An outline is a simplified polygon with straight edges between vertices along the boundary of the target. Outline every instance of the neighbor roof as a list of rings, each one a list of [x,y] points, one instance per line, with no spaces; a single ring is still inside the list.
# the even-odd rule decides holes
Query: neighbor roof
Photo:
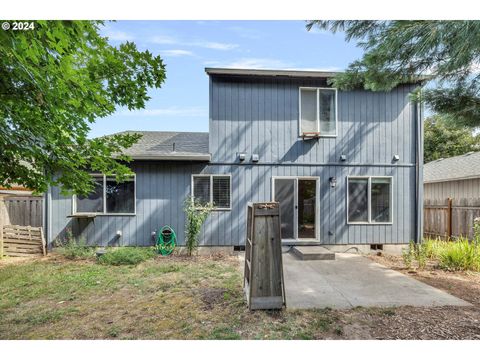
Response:
[[[428,163],[424,165],[424,182],[427,183],[449,181],[460,180],[474,178],[480,178],[480,152],[471,152],[466,154],[454,157],[436,160]]]
[[[202,161],[210,161],[210,154],[208,150],[209,135],[205,132],[174,132],[152,131],[126,131],[117,134],[132,134],[137,133],[142,134],[142,138],[135,144],[131,147],[125,150],[124,154],[129,156],[136,160],[179,160]]]

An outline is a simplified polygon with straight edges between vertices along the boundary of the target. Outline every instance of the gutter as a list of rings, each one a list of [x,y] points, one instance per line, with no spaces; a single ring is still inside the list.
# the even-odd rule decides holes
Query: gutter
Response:
[[[201,154],[197,155],[143,155],[131,156],[132,160],[175,160],[196,161],[210,161],[211,159],[211,155],[209,154]]]

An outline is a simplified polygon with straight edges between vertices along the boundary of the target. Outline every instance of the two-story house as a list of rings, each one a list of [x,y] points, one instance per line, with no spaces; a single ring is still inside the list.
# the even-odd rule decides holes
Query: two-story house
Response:
[[[330,72],[206,68],[209,79],[209,133],[142,132],[143,138],[126,152],[133,158],[131,166],[136,175],[130,181],[120,184],[101,174],[94,175],[98,179],[96,191],[87,197],[66,197],[61,195],[58,188],[51,188],[46,197],[46,225],[48,242],[65,235],[70,228],[74,236],[83,237],[90,245],[153,245],[153,233],[167,223],[176,230],[180,246],[184,241],[184,201],[191,194],[203,201],[212,202],[215,208],[204,225],[201,240],[202,246],[244,246],[246,233],[246,206],[249,201],[279,201],[281,205],[282,238],[285,244],[320,244],[339,250],[353,246],[365,250],[371,247],[405,245],[411,240],[419,241],[422,233],[422,107],[410,101],[409,95],[421,82],[403,85],[388,92],[372,92],[363,90],[341,91],[331,87],[328,80],[337,74]]]

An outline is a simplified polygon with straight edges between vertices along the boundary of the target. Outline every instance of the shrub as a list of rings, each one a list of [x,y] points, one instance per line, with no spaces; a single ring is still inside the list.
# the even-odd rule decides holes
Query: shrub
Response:
[[[409,269],[413,266],[412,265],[415,255],[415,245],[413,241],[410,241],[408,248],[402,250],[402,255],[403,261],[406,267]]]
[[[184,207],[184,211],[186,215],[186,227],[185,225],[186,244],[188,255],[191,256],[193,251],[198,247],[198,236],[200,233],[201,227],[214,207],[210,204],[202,204],[197,200],[192,197],[188,197],[185,201]]]
[[[149,247],[122,247],[115,249],[111,248],[107,250],[107,252],[98,259],[99,264],[119,266],[120,265],[136,265],[151,258],[155,257],[155,252],[153,248]]]

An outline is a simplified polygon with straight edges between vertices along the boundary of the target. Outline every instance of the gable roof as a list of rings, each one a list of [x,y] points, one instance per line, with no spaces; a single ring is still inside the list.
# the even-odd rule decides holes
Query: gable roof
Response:
[[[441,159],[430,162],[424,165],[424,183],[438,182],[460,180],[474,178],[480,178],[480,152],[471,152],[466,154],[449,158]]]
[[[116,134],[132,134],[137,133],[142,134],[142,138],[135,144],[131,147],[125,150],[124,154],[129,156],[135,160],[178,160],[201,161],[210,161],[210,154],[208,150],[209,134],[205,132],[175,132],[153,131],[125,131]]]

